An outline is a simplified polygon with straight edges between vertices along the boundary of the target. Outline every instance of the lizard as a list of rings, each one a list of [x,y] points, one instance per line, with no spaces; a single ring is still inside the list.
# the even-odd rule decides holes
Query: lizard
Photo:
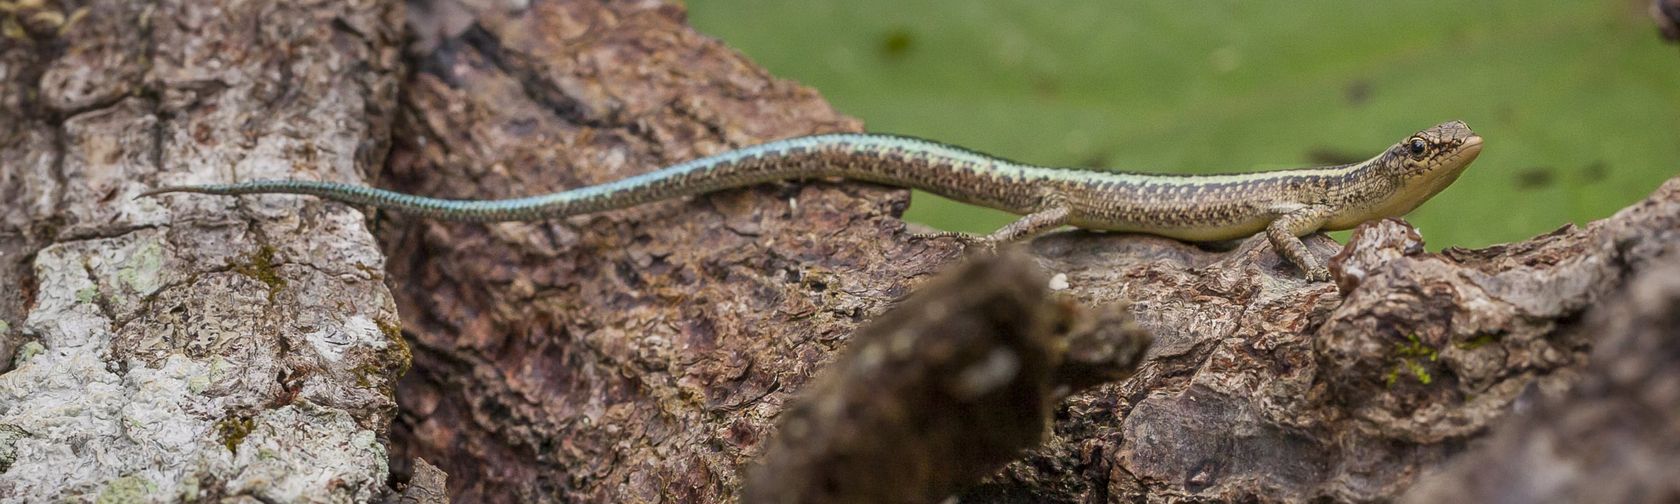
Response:
[[[984,236],[950,232],[937,233],[988,247],[1026,239],[1066,224],[1090,230],[1145,233],[1186,241],[1228,241],[1264,232],[1271,245],[1310,281],[1328,281],[1329,269],[1311,254],[1300,238],[1314,232],[1350,229],[1368,220],[1403,216],[1454,182],[1481,151],[1482,139],[1463,122],[1454,120],[1420,130],[1361,163],[1248,173],[1204,175],[1158,174],[1041,166],[1016,162],[955,146],[912,137],[866,133],[821,134],[778,140],[695,159],[615,181],[541,195],[499,200],[451,200],[412,195],[366,186],[307,180],[256,180],[232,183],[162,187],[144,192],[140,198],[170,193],[237,195],[280,193],[309,195],[434,219],[482,222],[536,220],[591,213],[780,180],[842,178],[924,190],[962,202],[994,208],[1023,217]]]

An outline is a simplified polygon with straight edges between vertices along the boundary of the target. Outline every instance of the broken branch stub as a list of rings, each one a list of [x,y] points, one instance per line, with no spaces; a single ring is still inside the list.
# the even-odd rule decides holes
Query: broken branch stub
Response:
[[[934,502],[989,475],[1045,438],[1055,403],[1072,390],[1127,376],[1135,369],[1151,339],[1120,308],[1094,314],[1050,292],[1047,276],[1024,255],[1008,253],[959,265],[859,331],[843,356],[823,370],[808,390],[784,412],[769,449],[748,477],[745,502]]]

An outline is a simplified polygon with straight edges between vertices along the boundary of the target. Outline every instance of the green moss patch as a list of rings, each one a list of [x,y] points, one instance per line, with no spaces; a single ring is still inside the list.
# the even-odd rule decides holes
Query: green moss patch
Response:
[[[412,353],[402,334],[400,325],[380,319],[375,319],[375,323],[387,339],[387,346],[371,360],[355,369],[358,385],[364,387],[373,387],[376,383],[385,384],[381,388],[381,392],[394,397],[394,383],[410,369]]]
[[[249,263],[234,266],[233,271],[252,278],[265,284],[268,288],[268,298],[270,302],[275,301],[277,294],[287,286],[287,282],[277,274],[274,258],[275,250],[272,246],[264,245],[248,257]]]
[[[1499,338],[1496,334],[1479,334],[1468,340],[1454,343],[1455,348],[1462,350],[1475,350],[1491,343],[1497,342]]]
[[[237,453],[238,447],[254,428],[254,419],[250,417],[227,417],[215,424],[220,439],[230,453]]]
[[[1438,350],[1423,343],[1415,333],[1408,335],[1406,342],[1396,343],[1394,352],[1397,362],[1384,376],[1385,386],[1392,388],[1400,379],[1404,375],[1411,375],[1419,384],[1428,385],[1433,382],[1433,377],[1424,363],[1438,361],[1439,354]]]

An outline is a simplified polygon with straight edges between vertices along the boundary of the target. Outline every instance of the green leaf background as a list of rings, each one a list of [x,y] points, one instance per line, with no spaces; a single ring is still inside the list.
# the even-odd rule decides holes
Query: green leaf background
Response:
[[[689,0],[691,22],[780,75],[813,86],[844,112],[864,119],[870,130],[928,137],[1031,163],[1182,173],[1253,171],[1365,158],[1416,130],[1450,119],[1463,119],[1488,140],[1482,156],[1457,183],[1409,216],[1432,247],[1482,245],[1523,239],[1566,224],[1602,218],[1643,197],[1680,169],[1680,48],[1661,42],[1641,0],[1356,2],[1049,0],[946,1],[884,0]],[[906,218],[944,229],[986,232],[1010,220],[1010,215],[917,194]]]

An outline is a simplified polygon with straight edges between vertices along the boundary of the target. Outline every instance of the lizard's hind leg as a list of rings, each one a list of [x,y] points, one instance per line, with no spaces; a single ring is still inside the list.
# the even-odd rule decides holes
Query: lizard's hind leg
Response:
[[[1026,215],[984,237],[985,240],[1000,244],[1025,240],[1064,225],[1068,222],[1072,210],[1065,204],[1058,203]]]
[[[980,235],[948,231],[929,234],[928,237],[953,237],[963,242],[966,248],[988,251],[994,250],[1000,245],[1026,240],[1038,235],[1066,224],[1071,216],[1071,207],[1060,196],[1050,195],[1042,199],[1040,208],[987,235]]]

